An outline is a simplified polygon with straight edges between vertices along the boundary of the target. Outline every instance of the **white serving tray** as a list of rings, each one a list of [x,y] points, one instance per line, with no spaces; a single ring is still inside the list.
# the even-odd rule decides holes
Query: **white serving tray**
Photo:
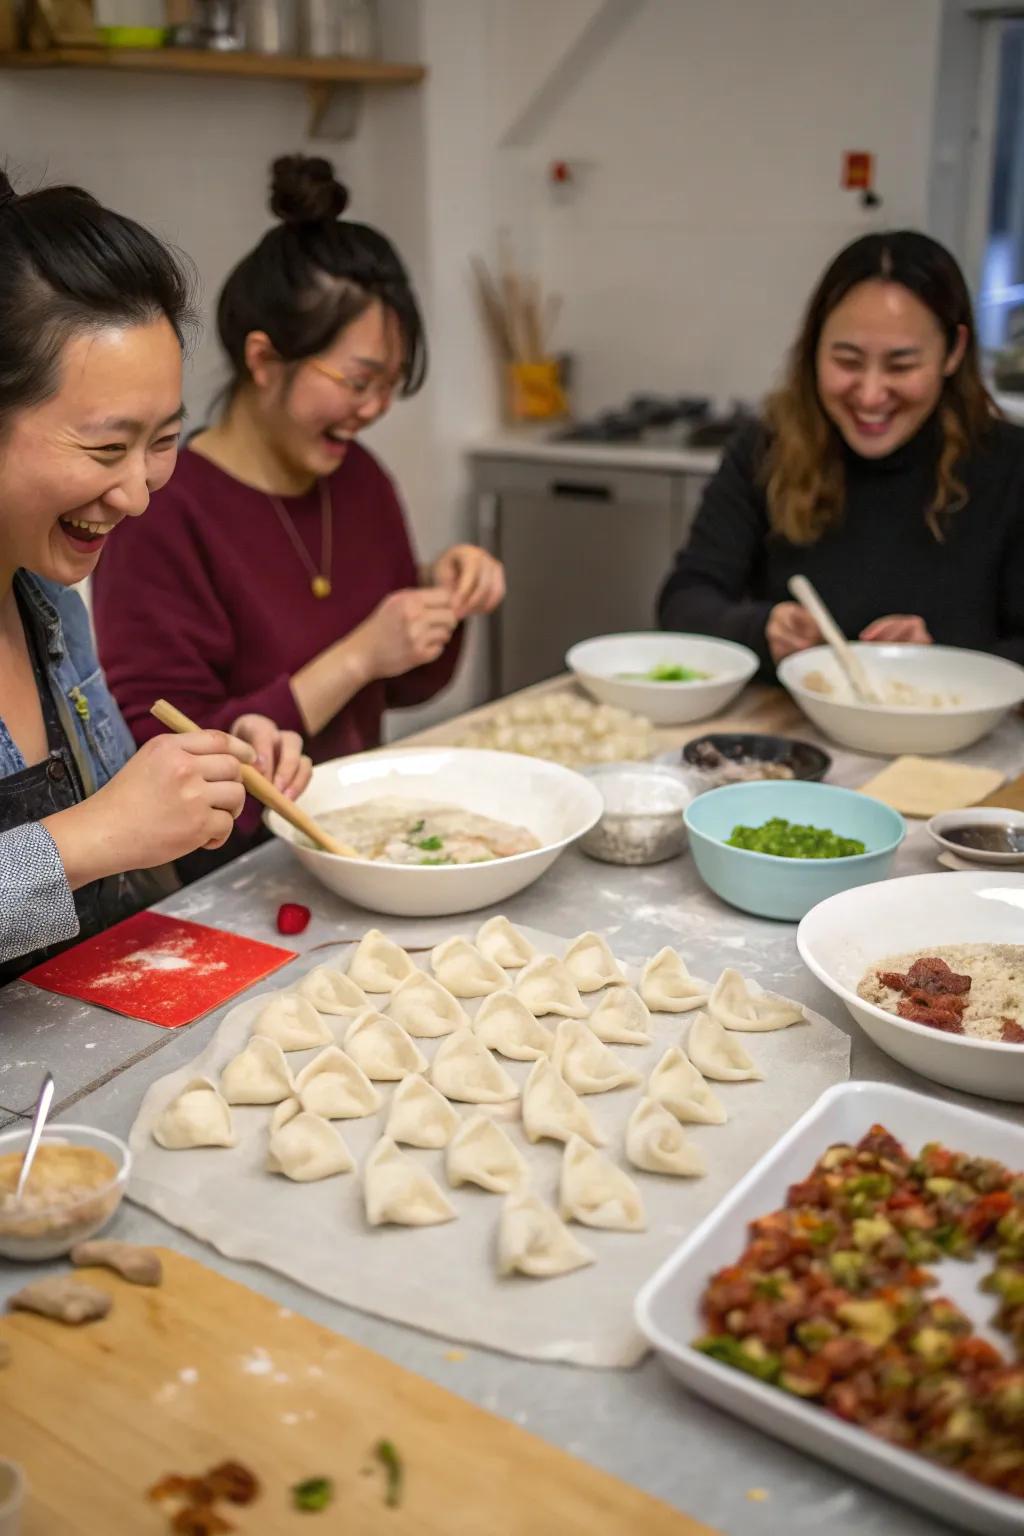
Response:
[[[710,1275],[740,1257],[749,1222],[784,1205],[788,1186],[805,1178],[830,1143],[858,1141],[877,1121],[915,1153],[926,1141],[940,1141],[952,1149],[997,1159],[1014,1169],[1024,1169],[1024,1127],[892,1085],[852,1081],[829,1088],[735,1187],[640,1291],[636,1304],[637,1322],[667,1366],[692,1391],[802,1451],[810,1452],[979,1536],[1019,1536],[1024,1530],[1024,1501],[991,1490],[885,1442],[827,1412],[716,1361],[691,1347],[691,1340],[705,1331],[700,1312],[700,1299]],[[949,1260],[937,1267],[940,1291],[955,1300],[985,1334],[1010,1354],[1009,1338],[987,1329],[995,1301],[975,1288],[994,1257],[988,1253],[970,1265]]]

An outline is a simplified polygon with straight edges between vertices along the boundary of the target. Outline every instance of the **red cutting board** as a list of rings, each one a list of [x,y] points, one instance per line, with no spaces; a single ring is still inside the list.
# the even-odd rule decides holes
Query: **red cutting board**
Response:
[[[36,966],[24,974],[23,979],[43,989],[101,1006],[114,1012],[171,1029],[192,1023],[297,957],[296,952],[200,924],[146,910]]]

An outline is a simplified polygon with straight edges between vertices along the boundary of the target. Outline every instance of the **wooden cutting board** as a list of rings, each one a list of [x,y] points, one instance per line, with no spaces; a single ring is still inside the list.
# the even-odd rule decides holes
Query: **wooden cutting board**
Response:
[[[983,806],[990,807],[1007,808],[1024,812],[1024,774],[1005,783],[999,788],[979,802]]]
[[[159,1289],[131,1286],[106,1270],[80,1271],[80,1276],[115,1296],[108,1318],[76,1329],[21,1312],[0,1318],[0,1340],[10,1345],[12,1364],[0,1373],[0,1452],[23,1464],[31,1486],[23,1536],[152,1536],[169,1531],[169,1518],[144,1498],[146,1489],[168,1473],[199,1474],[223,1459],[241,1460],[262,1482],[263,1496],[247,1510],[226,1510],[240,1536],[301,1532],[311,1536],[567,1536],[712,1536],[710,1529],[354,1343],[172,1251],[161,1250],[166,1279]],[[313,1475],[333,1478],[336,1502],[318,1517],[289,1508],[288,1488]],[[393,1442],[404,1464],[404,1497],[398,1509],[385,1507],[383,1473],[372,1452],[381,1438]],[[643,1434],[642,1424],[622,1424],[623,1435]]]

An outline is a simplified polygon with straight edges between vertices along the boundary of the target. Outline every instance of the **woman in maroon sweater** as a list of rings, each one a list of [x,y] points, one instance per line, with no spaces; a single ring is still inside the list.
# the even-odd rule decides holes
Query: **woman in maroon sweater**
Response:
[[[148,713],[154,697],[165,696],[203,726],[216,728],[255,712],[304,733],[314,762],[377,745],[384,709],[422,703],[450,682],[459,655],[461,621],[496,608],[505,593],[502,567],[472,545],[456,545],[420,573],[395,489],[385,471],[355,437],[387,410],[396,391],[411,395],[424,380],[425,344],[419,311],[404,268],[389,242],[373,229],[340,219],[348,198],[326,161],[291,157],[275,162],[271,209],[281,220],[228,277],[218,305],[218,332],[234,373],[222,418],[191,440],[170,483],[154,496],[147,516],[125,527],[94,578],[94,609],[100,651],[110,686],[138,742],[160,729]],[[239,823],[243,833],[256,829],[256,811]]]

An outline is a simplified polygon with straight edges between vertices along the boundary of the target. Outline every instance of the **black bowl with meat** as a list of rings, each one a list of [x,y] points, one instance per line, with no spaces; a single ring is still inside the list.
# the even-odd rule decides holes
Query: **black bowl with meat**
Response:
[[[833,761],[826,752],[810,743],[777,735],[749,733],[712,733],[692,739],[682,749],[682,762],[702,775],[709,789],[723,784],[769,779],[792,779],[808,781],[822,781],[831,767]]]

